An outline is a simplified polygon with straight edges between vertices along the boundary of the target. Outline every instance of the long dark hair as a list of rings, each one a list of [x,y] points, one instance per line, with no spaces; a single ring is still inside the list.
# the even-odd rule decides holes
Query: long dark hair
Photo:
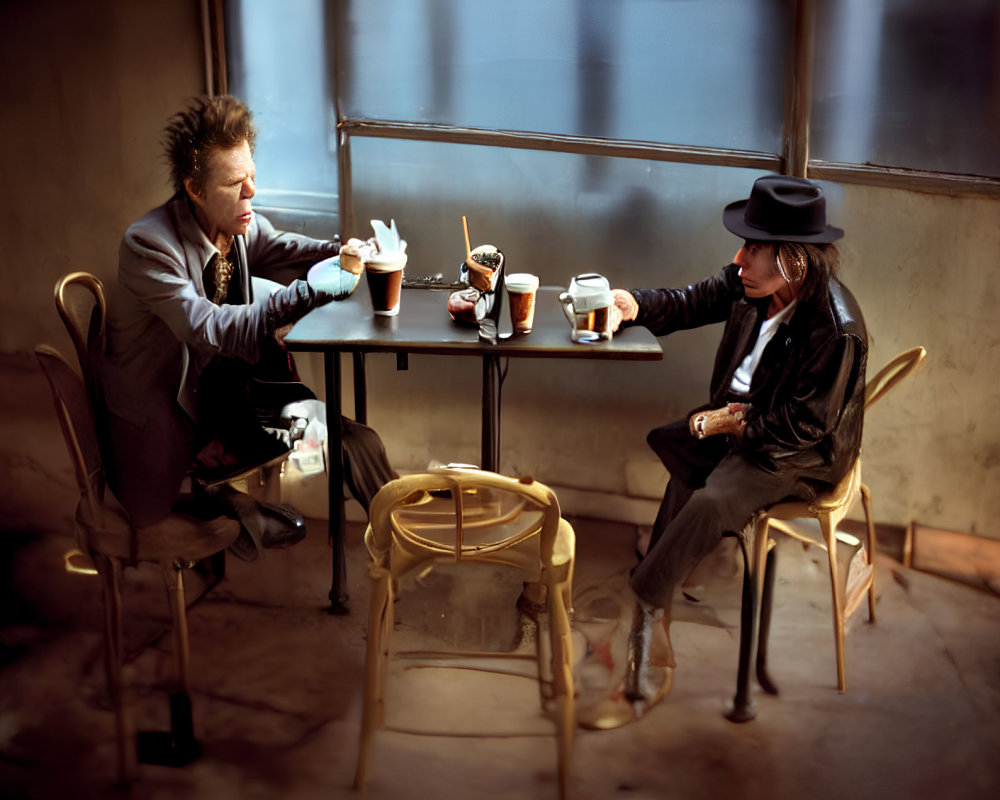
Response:
[[[806,258],[805,275],[797,298],[803,302],[822,302],[827,299],[830,281],[837,278],[839,273],[839,252],[835,243],[816,244],[793,242],[778,242],[776,249],[776,256],[783,269],[790,274],[785,279],[794,278],[795,264],[801,264],[802,257]]]

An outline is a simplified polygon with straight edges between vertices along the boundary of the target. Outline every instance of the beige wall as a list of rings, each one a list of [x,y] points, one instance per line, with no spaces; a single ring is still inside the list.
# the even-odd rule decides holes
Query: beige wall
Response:
[[[109,281],[114,279],[118,241],[127,224],[168,196],[167,175],[160,156],[159,135],[166,118],[204,88],[198,0],[95,0],[91,2],[8,0],[0,5],[0,111],[4,188],[0,196],[0,272],[5,290],[0,296],[0,352],[27,351],[41,340],[69,350],[50,298],[55,278],[71,269],[87,268]],[[1000,251],[1000,201],[936,196],[880,189],[844,188],[844,275],[864,308],[872,336],[872,371],[903,348],[922,343],[931,352],[927,369],[870,413],[865,438],[865,475],[875,494],[876,519],[901,526],[912,520],[1000,538],[1000,366],[997,256]],[[698,330],[664,340],[665,365],[610,364],[597,378],[591,368],[554,362],[516,363],[504,388],[504,470],[532,474],[559,485],[638,496],[655,494],[665,477],[644,446],[645,432],[670,414],[701,400],[718,333]],[[397,374],[393,359],[371,359],[371,419],[383,434],[394,462],[402,469],[423,467],[429,459],[477,460],[479,369],[472,362],[411,358],[411,370]],[[652,381],[673,393],[653,403],[640,391]],[[407,398],[410,414],[395,414],[401,397]],[[306,360],[304,372],[319,380],[318,371]]]
[[[845,193],[845,228],[852,233],[846,250],[850,266],[848,278],[863,305],[872,337],[870,365],[877,368],[902,349],[921,343],[929,352],[927,366],[910,383],[902,385],[866,416],[865,479],[875,493],[876,518],[902,525],[911,520],[1000,538],[1000,271],[1000,200],[956,198],[870,188],[849,188]]]
[[[40,341],[70,347],[52,305],[52,288],[58,276],[73,269],[86,269],[107,280],[116,275],[118,242],[127,225],[170,195],[169,183],[158,141],[166,119],[183,105],[186,98],[205,91],[199,0],[6,0],[0,4],[0,120],[3,190],[0,194],[0,271],[5,289],[0,298],[0,351],[28,350]]]

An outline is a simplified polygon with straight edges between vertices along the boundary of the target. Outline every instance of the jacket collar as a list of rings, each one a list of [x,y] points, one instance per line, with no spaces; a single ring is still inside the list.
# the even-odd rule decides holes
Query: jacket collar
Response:
[[[204,270],[219,251],[209,239],[199,224],[186,194],[182,191],[175,194],[167,203],[168,209],[177,226],[189,271],[189,276],[204,295],[203,276]],[[237,235],[234,239],[234,259],[239,275],[238,283],[244,304],[250,299],[245,237]]]

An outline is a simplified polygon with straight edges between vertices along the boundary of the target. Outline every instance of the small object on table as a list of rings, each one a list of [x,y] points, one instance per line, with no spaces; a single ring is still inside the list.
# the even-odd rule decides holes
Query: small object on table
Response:
[[[476,303],[482,293],[478,289],[470,287],[453,292],[449,295],[447,307],[449,314],[454,321],[465,324],[472,325],[477,325],[476,310]]]
[[[340,254],[316,263],[309,270],[307,274],[307,281],[313,288],[333,295],[335,300],[342,300],[348,297],[358,285],[360,278],[360,272],[356,273],[342,268]]]

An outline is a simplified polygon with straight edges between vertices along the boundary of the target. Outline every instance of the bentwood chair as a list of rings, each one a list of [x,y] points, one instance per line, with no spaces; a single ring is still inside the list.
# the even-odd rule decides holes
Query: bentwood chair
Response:
[[[554,718],[557,740],[559,797],[565,797],[575,724],[570,615],[574,558],[574,531],[561,516],[558,501],[551,489],[530,478],[518,479],[472,468],[451,467],[402,477],[386,484],[373,499],[365,540],[371,559],[369,567],[372,589],[369,617],[363,715],[354,788],[361,789],[365,783],[374,732],[385,727],[386,685],[392,660],[411,657],[427,660],[435,667],[468,669],[466,660],[518,655],[500,653],[391,653],[390,639],[393,632],[399,581],[407,576],[421,575],[436,565],[502,564],[523,571],[540,605],[547,606],[547,615],[539,615],[539,632],[536,638],[537,671],[543,711]]]
[[[73,343],[87,390],[90,395],[101,443],[106,441],[107,429],[106,410],[95,363],[104,354],[106,345],[106,301],[102,282],[90,272],[76,271],[67,274],[58,280],[55,286],[55,305]],[[194,474],[204,485],[211,486],[225,483],[268,502],[280,502],[280,475],[287,453],[263,463],[238,465],[224,473],[208,471]],[[254,278],[254,287],[267,292],[273,282]],[[214,569],[220,571],[225,567],[220,558]]]
[[[35,348],[36,357],[50,385],[58,417],[80,493],[74,524],[79,552],[92,562],[101,581],[104,607],[107,681],[115,715],[118,782],[128,784],[134,777],[136,760],[179,766],[196,759],[202,750],[193,733],[188,685],[189,654],[183,569],[227,548],[239,535],[239,523],[225,516],[207,520],[175,512],[154,525],[139,527],[132,524],[124,510],[105,489],[105,480],[91,400],[83,381],[59,352],[46,344]],[[142,562],[158,563],[167,590],[172,618],[176,677],[170,699],[171,733],[143,733],[136,741],[122,676],[122,602],[121,579],[124,567]]]
[[[871,494],[861,475],[861,457],[835,487],[810,502],[796,501],[782,502],[759,511],[740,540],[744,556],[744,576],[741,615],[740,651],[737,690],[732,708],[727,715],[733,721],[747,721],[755,716],[750,694],[750,658],[754,642],[757,641],[756,675],[761,687],[770,694],[777,694],[777,689],[767,671],[767,645],[772,607],[776,555],[769,531],[777,530],[809,545],[818,545],[827,551],[830,571],[838,689],[842,694],[846,689],[844,642],[844,624],[867,594],[870,624],[875,622],[875,568],[876,532],[871,510]],[[915,347],[895,356],[865,387],[865,413],[892,388],[923,365],[927,355],[924,347]],[[838,526],[850,510],[859,495],[862,501],[867,527],[867,549],[861,547],[851,560],[844,586],[840,578],[837,554]],[[822,535],[821,542],[789,525],[790,520],[809,518],[818,521]]]

